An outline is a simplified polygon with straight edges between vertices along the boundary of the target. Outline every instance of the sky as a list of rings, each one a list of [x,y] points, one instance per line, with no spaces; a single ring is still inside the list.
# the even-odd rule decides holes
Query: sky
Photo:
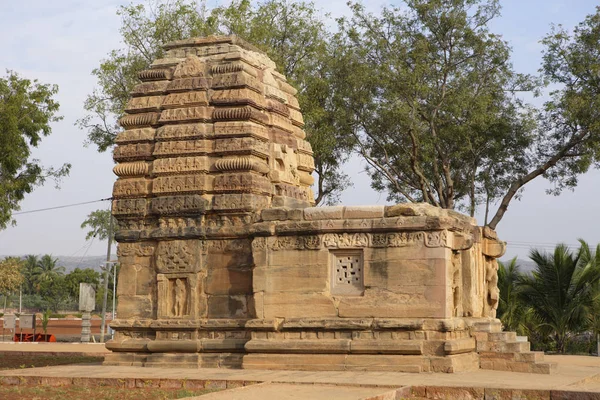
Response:
[[[94,145],[84,146],[86,133],[75,126],[75,121],[84,115],[83,102],[97,84],[91,72],[111,50],[122,47],[119,34],[120,20],[117,14],[118,7],[129,2],[113,0],[23,0],[17,1],[1,0],[0,25],[0,71],[14,70],[24,77],[59,85],[59,92],[56,98],[61,105],[60,113],[65,119],[52,125],[52,134],[43,141],[33,154],[47,166],[59,166],[67,162],[72,164],[71,172],[58,189],[50,182],[29,194],[21,204],[22,211],[85,202],[110,197],[115,177],[112,172],[113,162],[110,152],[98,153]],[[600,194],[600,172],[592,171],[582,176],[574,193],[567,191],[557,197],[544,194],[549,183],[539,178],[527,186],[520,201],[513,201],[497,229],[500,238],[508,243],[506,258],[515,256],[526,258],[531,246],[549,250],[558,242],[576,246],[579,237],[594,245],[600,242],[600,231],[596,226],[600,218],[600,211],[597,201]],[[85,241],[85,231],[79,227],[90,211],[109,207],[108,201],[43,212],[15,215],[17,225],[0,231],[0,255],[47,254],[69,256],[106,255],[106,242]],[[552,23],[572,28],[595,10],[598,0],[501,0],[502,16],[491,23],[491,30],[502,35],[512,45],[514,66],[518,72],[535,73],[540,66],[542,46],[538,42],[550,29]],[[362,161],[356,156],[344,167],[354,184],[342,194],[341,203],[347,205],[387,204],[385,195],[372,189]],[[314,0],[316,7],[334,18],[350,14],[345,0]],[[391,1],[363,1],[371,12],[378,12],[382,6],[399,3]],[[209,5],[221,4],[220,0],[210,0]]]

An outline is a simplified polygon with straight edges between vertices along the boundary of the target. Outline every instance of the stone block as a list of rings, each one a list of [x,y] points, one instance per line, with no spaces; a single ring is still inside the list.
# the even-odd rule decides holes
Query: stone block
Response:
[[[304,219],[312,221],[313,220],[343,219],[344,206],[329,206],[327,207],[320,207],[306,208],[304,211]]]
[[[324,354],[347,353],[351,351],[351,341],[341,339],[335,340],[325,339],[311,340],[307,339],[293,340],[254,339],[246,343],[245,348],[249,353],[289,353]]]
[[[365,263],[365,286],[370,287],[377,287],[388,290],[401,292],[406,286],[415,286],[419,287],[432,286],[443,286],[448,283],[447,272],[447,264],[445,259],[418,259],[408,260],[391,258],[387,260],[371,260]]]
[[[136,317],[141,318],[156,318],[156,309],[153,300],[150,296],[135,296],[121,295],[117,304],[117,312],[120,319],[124,319]]]
[[[270,370],[274,369],[293,370],[318,371],[343,371],[345,368],[345,361],[347,356],[344,354],[248,354],[243,357],[243,363],[242,368],[247,369],[263,369]]]
[[[273,208],[262,210],[261,217],[263,221],[283,221],[288,219],[288,212],[289,208],[280,207],[282,208]]]
[[[449,355],[442,357],[433,357],[430,359],[431,363],[431,372],[439,372],[450,373],[466,371],[473,371],[479,369],[479,361],[477,353],[463,353],[465,354]]]
[[[133,263],[122,263],[119,272],[119,284],[117,288],[117,294],[119,297],[124,296],[150,295],[155,291],[156,277],[156,273],[146,258],[145,262]]]
[[[210,269],[207,274],[204,290],[206,294],[213,295],[238,294],[252,294],[252,271],[248,269],[224,268],[219,268],[217,269]]]
[[[481,387],[482,388],[477,388],[473,387],[469,388],[465,387],[442,387],[428,386],[426,389],[427,399],[450,399],[473,400],[483,400],[485,395],[485,389]]]
[[[476,350],[476,344],[475,339],[471,338],[465,338],[461,339],[457,339],[445,342],[444,346],[444,350],[446,354],[458,354],[467,352],[471,352]]]
[[[321,293],[274,292],[276,293],[264,293],[263,301],[264,313],[264,318],[280,318],[325,317],[337,317],[337,311],[331,298]]]
[[[378,371],[401,372],[407,372],[416,373],[429,371],[427,358],[417,355],[379,355],[357,354],[349,354],[346,359],[346,370],[353,371]]]
[[[340,317],[347,318],[365,318],[369,317],[382,318],[442,318],[450,316],[451,311],[445,301],[446,293],[446,286],[428,286],[423,288],[419,288],[420,293],[410,292],[392,292],[384,288],[369,288],[367,285],[363,297],[354,296],[350,297],[344,296],[335,297],[339,300],[338,308]]]
[[[351,353],[380,354],[395,354],[418,355],[423,354],[423,342],[418,340],[352,340],[350,349]]]
[[[210,295],[208,298],[208,318],[248,318],[253,317],[249,314],[248,305],[248,299],[246,295]]]
[[[328,272],[326,266],[318,267],[309,265],[307,266],[281,266],[259,267],[255,268],[253,272],[254,276],[254,283],[253,287],[254,291],[277,292],[302,292],[306,293],[315,292],[325,292],[328,288]]]
[[[384,218],[384,206],[344,206],[343,219],[361,219],[380,218]]]
[[[331,255],[328,250],[305,250],[283,249],[281,250],[270,250],[268,257],[268,265],[255,264],[258,266],[267,266],[265,265],[280,267],[293,266],[302,267],[313,269],[323,269],[326,274]]]

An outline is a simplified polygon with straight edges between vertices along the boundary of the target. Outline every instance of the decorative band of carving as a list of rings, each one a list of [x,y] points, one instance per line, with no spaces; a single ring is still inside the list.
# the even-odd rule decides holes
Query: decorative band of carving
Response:
[[[252,120],[258,122],[262,124],[267,124],[269,119],[268,116],[253,108],[249,106],[233,108],[225,108],[215,109],[213,116],[214,121],[240,120]]]
[[[193,78],[189,78],[175,79],[168,84],[167,88],[167,92],[176,92],[192,90],[204,90],[208,89],[209,84],[206,78],[202,77],[195,77]]]
[[[196,106],[198,107],[179,108],[169,109],[163,110],[160,116],[160,122],[168,122],[191,121],[210,121],[212,112],[212,108],[210,107]]]
[[[142,96],[156,94],[163,94],[166,90],[169,83],[168,81],[154,81],[152,82],[147,82],[136,85],[131,92],[132,96]]]
[[[148,126],[156,125],[159,119],[160,113],[145,113],[139,114],[127,115],[121,118],[119,122],[122,127],[126,128],[130,128]]]
[[[257,77],[258,75],[256,70],[247,64],[240,62],[233,62],[233,63],[214,65],[211,68],[211,73],[215,75],[224,74],[234,73],[243,71],[253,76],[253,77]]]
[[[153,244],[145,243],[119,243],[117,249],[117,255],[120,257],[127,257],[131,256],[144,257],[152,256],[155,248]]]
[[[112,210],[113,215],[117,216],[134,215],[147,215],[147,199],[121,199],[119,200],[114,200]]]
[[[172,73],[170,69],[151,69],[147,70],[143,70],[138,73],[138,78],[142,81],[149,81],[166,80],[171,78]]]
[[[137,142],[150,141],[154,140],[155,134],[155,128],[142,128],[140,129],[132,129],[120,132],[117,136],[115,140],[117,144]]]
[[[253,170],[260,173],[267,173],[269,170],[268,165],[263,162],[258,161],[247,157],[238,158],[220,159],[215,162],[215,168],[219,171],[225,171],[248,170]]]
[[[275,100],[268,100],[267,105],[268,103],[268,105],[267,109],[272,112],[279,114],[285,117],[290,117],[290,109],[284,104],[279,101]]]
[[[210,205],[208,200],[204,199],[199,195],[190,195],[186,196],[169,196],[153,198],[151,201],[151,212],[154,214],[167,215],[204,212]]]
[[[274,251],[289,249],[296,250],[330,248],[359,248],[372,247],[376,248],[387,247],[403,247],[413,245],[423,245],[430,248],[443,247],[447,247],[447,231],[420,231],[418,232],[388,233],[377,234],[359,233],[333,233],[321,235],[293,236],[285,236],[265,238],[255,238],[253,242],[253,249],[260,249],[268,248]]]
[[[156,131],[156,137],[157,141],[163,141],[181,139],[186,139],[205,138],[213,136],[213,124],[197,123],[193,123],[191,124],[169,125],[159,127]]]
[[[120,177],[127,176],[143,176],[147,174],[149,169],[148,164],[144,162],[134,162],[132,163],[124,163],[116,165],[113,169],[113,171],[116,175]]]
[[[152,158],[152,154],[154,146],[150,143],[138,143],[136,144],[120,145],[116,147],[113,153],[113,159],[117,162],[131,161],[140,160],[147,160]]]

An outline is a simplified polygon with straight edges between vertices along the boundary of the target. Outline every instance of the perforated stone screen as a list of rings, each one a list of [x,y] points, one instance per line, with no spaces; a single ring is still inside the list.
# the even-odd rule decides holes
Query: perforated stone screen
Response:
[[[364,291],[364,274],[363,255],[361,250],[349,250],[347,251],[340,251],[332,252],[331,257],[331,293],[337,295],[363,295]]]

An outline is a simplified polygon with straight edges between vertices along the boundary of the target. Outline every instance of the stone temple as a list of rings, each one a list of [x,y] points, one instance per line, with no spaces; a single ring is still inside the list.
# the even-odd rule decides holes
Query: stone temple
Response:
[[[118,222],[118,258],[121,266],[118,289],[118,318],[110,325],[117,333],[106,345],[112,352],[104,362],[109,365],[216,367],[307,370],[352,370],[430,372],[454,372],[480,368],[543,373],[549,373],[554,365],[543,361],[543,353],[529,351],[529,342],[517,340],[514,332],[504,332],[494,314],[498,303],[497,260],[506,248],[493,231],[478,226],[473,218],[424,204],[381,206],[313,207],[311,145],[307,142],[295,89],[276,70],[275,64],[263,53],[234,36],[181,40],[165,45],[165,55],[139,74],[141,82],[132,92],[117,140],[113,212]]]

